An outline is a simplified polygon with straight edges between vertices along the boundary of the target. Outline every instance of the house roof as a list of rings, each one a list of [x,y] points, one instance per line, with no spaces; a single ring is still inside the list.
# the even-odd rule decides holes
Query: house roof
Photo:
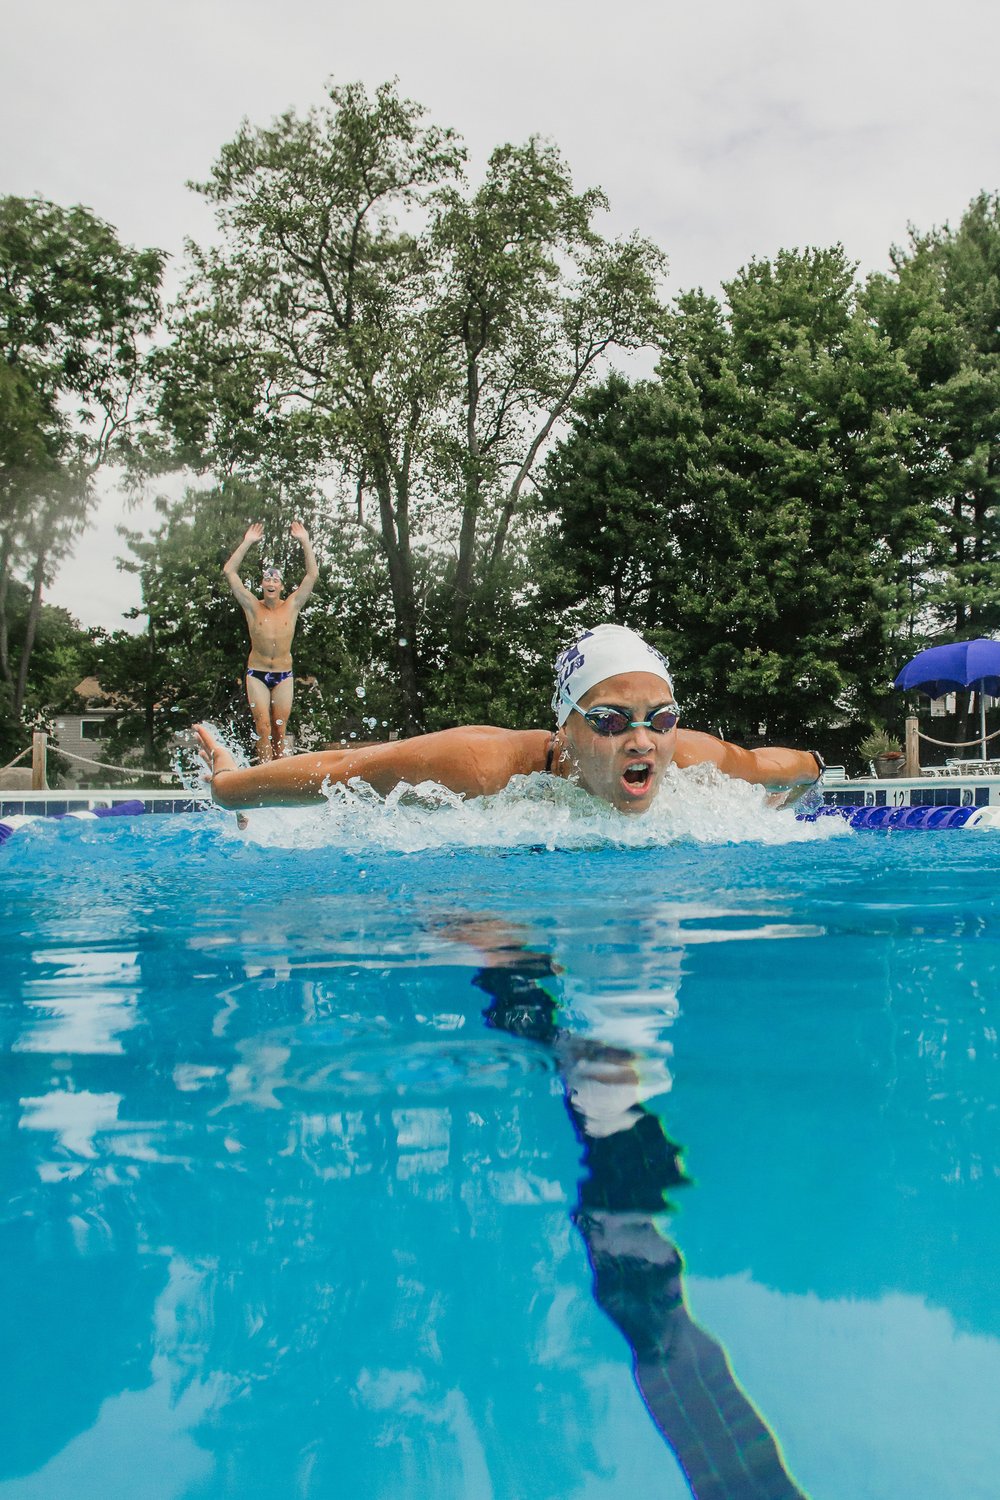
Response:
[[[81,680],[74,689],[75,695],[84,700],[85,704],[92,710],[102,709],[112,711],[130,706],[128,701],[120,695],[104,692],[96,676],[88,676]]]

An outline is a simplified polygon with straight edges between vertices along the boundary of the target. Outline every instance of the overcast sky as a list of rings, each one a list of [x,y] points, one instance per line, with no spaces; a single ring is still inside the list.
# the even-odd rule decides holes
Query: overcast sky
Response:
[[[1,193],[39,194],[62,204],[83,203],[113,224],[129,244],[161,246],[179,258],[185,237],[206,238],[211,228],[206,209],[184,182],[201,178],[243,117],[262,124],[286,108],[322,103],[325,81],[377,83],[397,75],[403,92],[466,137],[475,170],[495,144],[541,132],[559,143],[581,187],[600,184],[611,199],[610,231],[638,229],[658,242],[670,256],[670,293],[698,284],[713,290],[750,258],[771,256],[780,248],[841,243],[865,271],[885,265],[890,245],[905,240],[909,222],[923,228],[957,220],[973,195],[1000,187],[1000,122],[996,85],[1000,10],[991,0],[871,0],[816,4],[801,0],[507,0],[495,7],[447,0],[175,0],[154,7],[137,0],[37,0],[5,9],[0,67],[0,140],[4,141]],[[48,597],[88,624],[120,625],[120,610],[135,602],[134,581],[114,569],[120,501],[112,494]]]

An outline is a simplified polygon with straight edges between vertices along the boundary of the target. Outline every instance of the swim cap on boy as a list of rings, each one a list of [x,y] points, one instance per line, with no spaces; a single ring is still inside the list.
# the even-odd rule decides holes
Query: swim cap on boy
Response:
[[[645,672],[657,676],[671,686],[668,660],[631,629],[613,624],[603,624],[585,632],[561,652],[555,663],[556,684],[552,704],[560,726],[567,720],[572,708],[589,689],[607,678],[630,672]]]

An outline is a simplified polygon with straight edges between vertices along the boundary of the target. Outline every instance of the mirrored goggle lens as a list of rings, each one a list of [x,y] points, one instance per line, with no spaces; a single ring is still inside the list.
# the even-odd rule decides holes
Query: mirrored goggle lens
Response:
[[[631,720],[626,714],[612,709],[598,709],[585,712],[584,717],[596,733],[603,736],[613,736],[624,734],[630,726]]]
[[[603,736],[616,736],[626,733],[633,723],[629,716],[620,710],[598,708],[587,711],[584,716],[595,732]],[[649,719],[637,722],[637,726],[647,727],[657,733],[666,733],[675,727],[679,719],[679,712],[676,706],[665,706],[651,715]]]

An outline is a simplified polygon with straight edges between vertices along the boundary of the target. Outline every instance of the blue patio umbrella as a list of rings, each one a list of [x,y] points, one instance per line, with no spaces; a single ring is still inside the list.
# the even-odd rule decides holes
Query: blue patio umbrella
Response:
[[[977,687],[980,697],[980,731],[982,755],[986,759],[985,694],[1000,698],[1000,641],[984,638],[933,647],[921,652],[903,667],[893,683],[898,690],[917,689],[934,698],[966,688]]]

